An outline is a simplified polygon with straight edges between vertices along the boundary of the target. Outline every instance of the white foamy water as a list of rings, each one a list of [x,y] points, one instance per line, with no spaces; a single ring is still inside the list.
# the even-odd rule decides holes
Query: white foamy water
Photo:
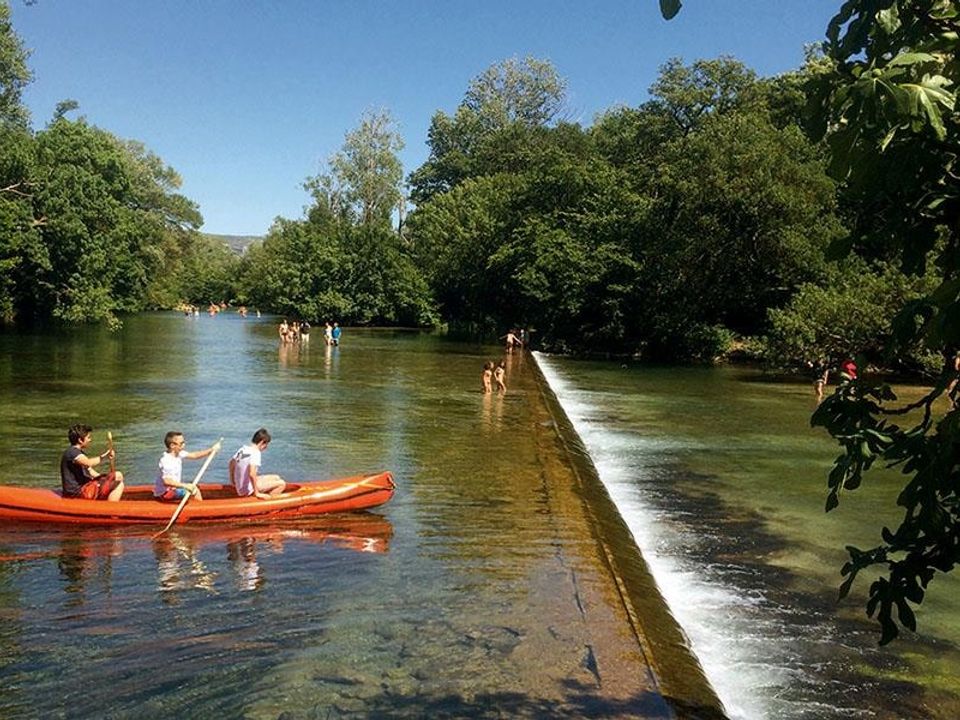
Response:
[[[692,447],[679,439],[645,436],[610,427],[602,419],[601,395],[580,389],[569,383],[548,356],[534,353],[542,371],[590,455],[602,481],[629,528],[670,609],[687,636],[690,645],[730,717],[739,720],[872,716],[871,712],[855,707],[838,707],[836,702],[818,696],[816,679],[806,674],[810,659],[805,643],[830,643],[832,630],[820,621],[792,624],[803,626],[809,637],[798,637],[798,627],[790,627],[791,609],[773,603],[764,591],[762,579],[749,576],[757,569],[732,563],[713,562],[706,567],[701,559],[711,544],[730,543],[730,538],[710,538],[710,530],[669,502],[663,485],[670,477],[661,470],[666,460]]]

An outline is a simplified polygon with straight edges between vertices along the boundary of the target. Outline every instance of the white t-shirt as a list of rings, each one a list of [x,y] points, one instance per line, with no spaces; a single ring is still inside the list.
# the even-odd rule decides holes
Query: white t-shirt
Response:
[[[182,483],[182,459],[188,455],[187,450],[181,450],[178,454],[174,454],[168,451],[163,454],[160,459],[158,465],[158,470],[155,482],[154,495],[158,497],[164,494],[169,487],[162,482],[165,477],[173,479]]]
[[[236,464],[233,479],[238,495],[243,496],[254,495],[254,488],[252,479],[250,475],[250,466],[259,468],[262,461],[261,450],[255,445],[245,445],[238,450],[233,457]]]

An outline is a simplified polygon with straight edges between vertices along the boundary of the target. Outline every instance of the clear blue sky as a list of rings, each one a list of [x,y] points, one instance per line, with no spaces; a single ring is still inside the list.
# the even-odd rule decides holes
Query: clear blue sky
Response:
[[[308,198],[300,183],[321,170],[366,109],[389,108],[407,144],[401,156],[407,174],[427,159],[426,134],[431,117],[438,109],[453,113],[472,78],[501,59],[530,55],[551,60],[568,84],[568,117],[589,126],[596,114],[617,104],[636,105],[644,101],[661,64],[673,56],[691,61],[731,54],[764,76],[799,67],[805,43],[820,40],[840,0],[685,0],[681,14],[669,23],[660,18],[657,0],[432,0],[397,2],[384,0],[41,0],[32,6],[11,0],[14,28],[32,54],[29,62],[36,78],[24,94],[37,129],[47,124],[59,100],[76,99],[86,120],[121,137],[139,140],[182,175],[184,194],[200,204],[206,232],[245,235],[264,234],[276,216],[300,218]]]

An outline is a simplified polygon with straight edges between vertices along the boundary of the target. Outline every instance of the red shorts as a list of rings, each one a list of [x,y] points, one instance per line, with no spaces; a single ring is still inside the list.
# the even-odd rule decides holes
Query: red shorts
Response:
[[[179,502],[186,494],[185,489],[181,488],[168,487],[161,496],[155,496],[157,499],[163,502]]]
[[[80,489],[79,497],[86,499],[99,500],[106,500],[111,492],[118,487],[119,483],[116,479],[115,472],[109,472],[87,482]]]

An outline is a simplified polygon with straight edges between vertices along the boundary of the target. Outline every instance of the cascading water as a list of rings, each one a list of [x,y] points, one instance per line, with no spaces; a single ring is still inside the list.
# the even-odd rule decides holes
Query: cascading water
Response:
[[[580,385],[568,377],[569,362],[536,353],[541,370],[588,451],[607,490],[620,511],[672,611],[731,718],[749,720],[772,718],[949,717],[949,711],[928,711],[922,688],[892,680],[890,676],[905,673],[895,652],[876,648],[876,628],[859,616],[859,608],[838,612],[834,584],[821,588],[779,558],[787,551],[817,555],[815,550],[793,547],[766,528],[765,499],[758,486],[755,511],[725,503],[712,488],[710,477],[700,477],[684,461],[716,451],[715,440],[660,427],[654,410],[656,383],[641,388],[632,408],[643,421],[624,417],[623,387]],[[691,402],[685,413],[697,412],[697,401],[683,395],[681,383],[668,402]],[[931,640],[912,638],[922,652],[931,652]],[[771,400],[748,398],[755,405]],[[833,566],[834,558],[817,562]],[[731,446],[740,442],[731,434]]]

